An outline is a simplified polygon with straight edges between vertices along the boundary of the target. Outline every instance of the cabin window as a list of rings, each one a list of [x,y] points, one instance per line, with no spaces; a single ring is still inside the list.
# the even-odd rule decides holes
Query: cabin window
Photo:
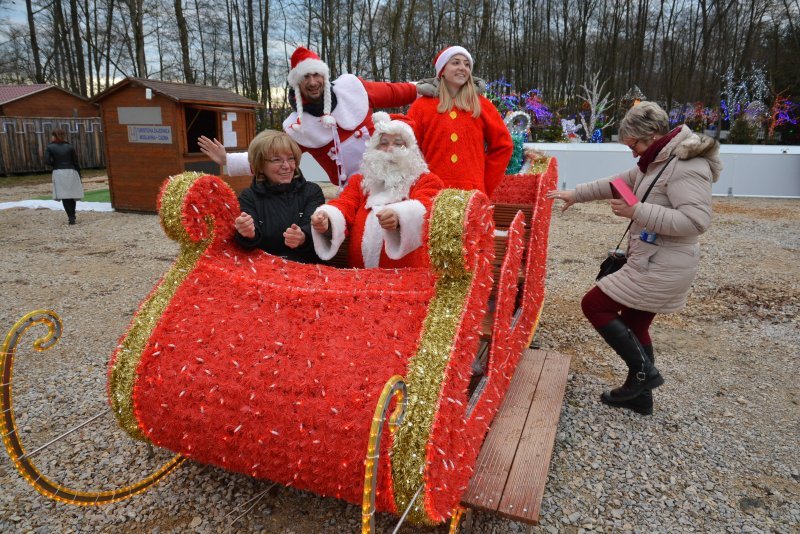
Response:
[[[187,107],[185,109],[185,116],[187,143],[187,153],[197,153],[201,152],[197,141],[200,136],[205,136],[211,139],[220,138],[218,130],[218,113],[210,110]]]

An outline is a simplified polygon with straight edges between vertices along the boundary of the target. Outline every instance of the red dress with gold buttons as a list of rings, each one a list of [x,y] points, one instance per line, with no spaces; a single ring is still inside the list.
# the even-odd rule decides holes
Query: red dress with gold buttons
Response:
[[[451,111],[443,113],[437,111],[439,98],[419,97],[412,105],[407,114],[415,121],[415,132],[420,147],[431,171],[439,176],[447,187],[468,190],[477,188],[489,196],[502,179],[513,151],[513,144],[510,134],[499,113],[491,102],[480,95],[481,115],[475,119],[471,113],[454,107]]]

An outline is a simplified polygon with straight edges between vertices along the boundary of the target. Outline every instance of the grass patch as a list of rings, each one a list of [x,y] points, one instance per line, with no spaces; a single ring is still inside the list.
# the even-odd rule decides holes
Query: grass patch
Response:
[[[85,192],[82,201],[87,202],[103,202],[110,203],[110,194],[109,189],[101,189],[90,191]],[[48,200],[52,199],[52,195],[45,195],[34,198],[37,200]]]
[[[52,182],[52,172],[22,175],[0,176],[0,188],[9,187],[35,185],[43,184]],[[84,180],[88,178],[93,178],[106,175],[107,171],[104,167],[97,169],[82,169],[81,174]]]

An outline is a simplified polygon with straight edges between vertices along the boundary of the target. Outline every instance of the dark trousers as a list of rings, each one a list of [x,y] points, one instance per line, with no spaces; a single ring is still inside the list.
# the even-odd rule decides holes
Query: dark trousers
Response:
[[[620,319],[633,333],[643,346],[652,345],[652,341],[649,332],[649,328],[656,314],[655,313],[629,308],[611,299],[595,285],[591,290],[586,293],[580,303],[584,314],[590,322],[596,329],[608,325],[613,319]]]
[[[76,213],[76,203],[77,203],[76,199],[62,199],[62,203],[65,210],[67,214],[69,219],[75,219]]]

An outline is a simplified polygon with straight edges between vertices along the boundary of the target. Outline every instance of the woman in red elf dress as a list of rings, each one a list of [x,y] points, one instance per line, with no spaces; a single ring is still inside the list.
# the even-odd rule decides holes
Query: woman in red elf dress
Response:
[[[476,92],[472,73],[473,61],[469,52],[461,46],[452,46],[440,51],[434,62],[437,77],[440,81],[438,97],[420,97],[412,105],[408,114],[414,121],[417,141],[432,172],[438,175],[447,187],[469,190],[477,188],[491,197],[492,192],[500,182],[513,152],[513,144],[510,134],[499,113],[490,101]]]

